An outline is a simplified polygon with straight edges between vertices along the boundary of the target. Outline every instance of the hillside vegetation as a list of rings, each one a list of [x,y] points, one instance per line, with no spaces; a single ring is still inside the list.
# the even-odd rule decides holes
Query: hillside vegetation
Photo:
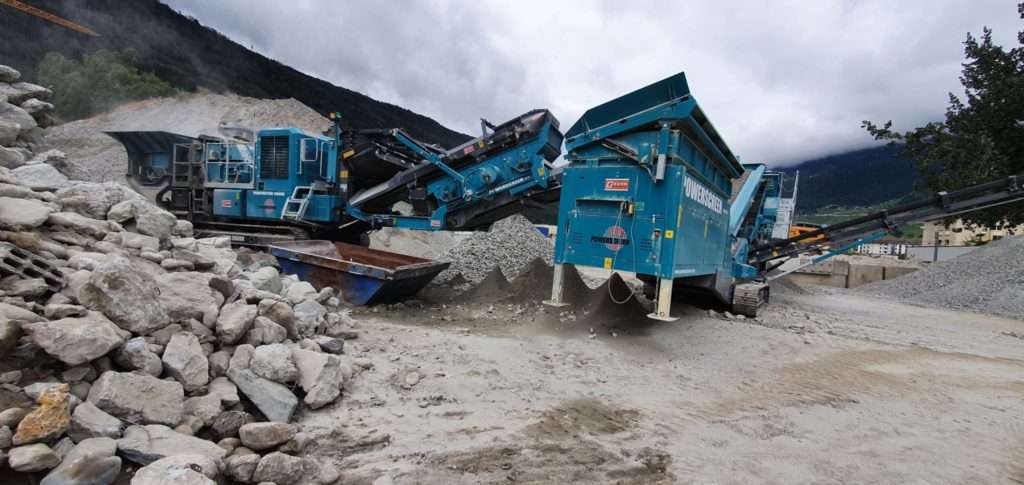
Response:
[[[850,207],[874,206],[906,197],[914,191],[917,175],[914,163],[898,156],[898,147],[883,146],[855,151],[809,160],[781,169],[787,176],[787,184],[791,185],[796,171],[800,172],[797,200],[797,212],[803,214],[812,214],[827,206]]]
[[[100,37],[89,37],[6,7],[0,7],[0,60],[22,72],[25,80],[39,82],[38,63],[49,53],[54,52],[79,62],[85,55],[103,49],[118,53],[131,48],[138,54],[138,68],[143,72],[151,72],[174,88],[185,91],[194,91],[201,87],[217,92],[231,92],[248,97],[277,99],[294,98],[323,114],[334,111],[342,112],[349,127],[378,128],[402,127],[418,138],[446,146],[456,145],[470,137],[446,128],[434,120],[401,107],[378,101],[359,93],[304,74],[275,60],[267,58],[244,47],[215,31],[155,0],[92,0],[85,2],[74,0],[37,0],[31,4],[86,26],[99,33]]]

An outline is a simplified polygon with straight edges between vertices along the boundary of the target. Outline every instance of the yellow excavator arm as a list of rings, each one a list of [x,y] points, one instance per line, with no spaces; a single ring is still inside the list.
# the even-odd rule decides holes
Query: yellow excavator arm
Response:
[[[99,34],[88,28],[79,24],[63,18],[20,1],[14,0],[0,0],[0,5],[5,5],[56,24],[77,32],[94,37],[99,36]]]

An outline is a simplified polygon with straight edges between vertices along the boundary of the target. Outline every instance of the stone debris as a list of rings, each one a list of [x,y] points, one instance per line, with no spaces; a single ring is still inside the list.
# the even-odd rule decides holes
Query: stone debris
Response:
[[[1017,235],[992,242],[956,258],[931,264],[915,272],[896,278],[858,287],[855,291],[882,297],[914,302],[921,304],[1002,316],[1019,320],[1024,313],[1024,248],[1024,236]]]
[[[11,442],[15,445],[21,445],[38,442],[48,442],[60,437],[69,429],[71,423],[69,386],[65,384],[59,384],[43,392],[37,399],[38,407],[28,414],[21,420]]]
[[[440,260],[452,262],[450,267],[435,278],[435,284],[453,283],[457,274],[472,284],[482,282],[495,267],[499,267],[504,275],[509,278],[514,278],[526,269],[534,259],[541,258],[549,265],[553,264],[553,245],[551,241],[539,233],[531,222],[522,215],[513,215],[494,223],[489,231],[474,233],[447,252]]]
[[[109,175],[110,159],[85,159],[78,140],[101,139],[123,157],[123,148],[95,129],[83,138],[61,138],[80,126],[61,125],[47,129],[49,141],[62,140],[68,143],[41,143],[43,128],[52,125],[48,89],[19,81],[18,71],[0,65],[0,260],[0,357],[11,371],[0,374],[0,395],[7,409],[0,410],[0,460],[16,472],[49,472],[41,482],[47,485],[121,482],[125,473],[134,473],[131,484],[254,482],[300,483],[309,467],[296,456],[311,438],[291,421],[294,415],[340,401],[344,383],[353,373],[337,354],[345,353],[343,337],[356,325],[333,288],[320,289],[280,271],[276,258],[264,252],[232,248],[230,238],[196,238],[193,227]],[[286,111],[293,101],[269,102]],[[121,128],[140,129],[134,122]]]
[[[9,451],[8,458],[8,466],[16,471],[23,472],[35,472],[50,469],[60,464],[60,458],[48,445],[41,443],[37,443],[13,448]]]
[[[216,485],[220,467],[219,461],[201,454],[180,454],[159,459],[140,469],[132,479],[131,485]]]
[[[213,442],[179,433],[166,426],[160,425],[151,425],[139,426],[135,425],[127,428],[122,438],[117,441],[118,451],[128,460],[142,465],[146,465],[169,456],[196,454],[220,461],[226,454],[225,450]]]
[[[80,442],[86,439],[103,437],[116,439],[122,437],[124,426],[122,421],[101,410],[91,403],[84,402],[76,406],[71,418],[71,424],[67,434],[73,441]]]

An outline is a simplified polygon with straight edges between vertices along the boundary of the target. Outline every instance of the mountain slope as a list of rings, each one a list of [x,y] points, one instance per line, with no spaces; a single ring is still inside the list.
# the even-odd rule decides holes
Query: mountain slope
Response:
[[[142,69],[154,72],[177,88],[189,91],[202,87],[218,92],[229,91],[240,95],[258,98],[295,98],[323,114],[333,111],[341,111],[348,126],[359,128],[379,128],[402,127],[421,140],[448,146],[459,144],[470,137],[446,128],[432,119],[310,76],[249,50],[215,31],[155,0],[92,0],[85,2],[74,0],[34,0],[32,5],[87,26],[100,33],[100,37],[89,37],[0,5],[0,62],[19,69],[27,80],[34,81],[37,63],[48,52],[59,52],[68,57],[79,58],[84,53],[100,49],[120,50],[132,48],[139,52]]]
[[[798,213],[812,213],[823,207],[832,205],[845,207],[870,206],[907,196],[912,193],[917,179],[916,170],[912,161],[902,159],[897,156],[898,148],[884,146],[853,151],[805,161],[779,169],[785,173],[789,185],[797,169],[800,173],[797,206]]]

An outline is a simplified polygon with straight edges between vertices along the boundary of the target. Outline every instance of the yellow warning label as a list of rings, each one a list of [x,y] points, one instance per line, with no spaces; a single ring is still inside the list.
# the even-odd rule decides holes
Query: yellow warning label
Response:
[[[538,169],[538,172],[540,176],[544,176],[545,174],[545,169],[546,168],[542,167]]]
[[[612,267],[612,261],[613,261],[611,257],[606,257],[605,256],[603,265],[604,269],[611,269]]]
[[[674,231],[672,230],[666,230],[665,233],[665,238],[668,239],[672,239],[674,235]]]
[[[354,155],[356,151],[352,150],[348,150],[348,151],[343,152],[343,158],[346,159]]]
[[[345,179],[343,178],[348,178],[349,174],[348,170],[342,170],[340,173],[340,178]]]

